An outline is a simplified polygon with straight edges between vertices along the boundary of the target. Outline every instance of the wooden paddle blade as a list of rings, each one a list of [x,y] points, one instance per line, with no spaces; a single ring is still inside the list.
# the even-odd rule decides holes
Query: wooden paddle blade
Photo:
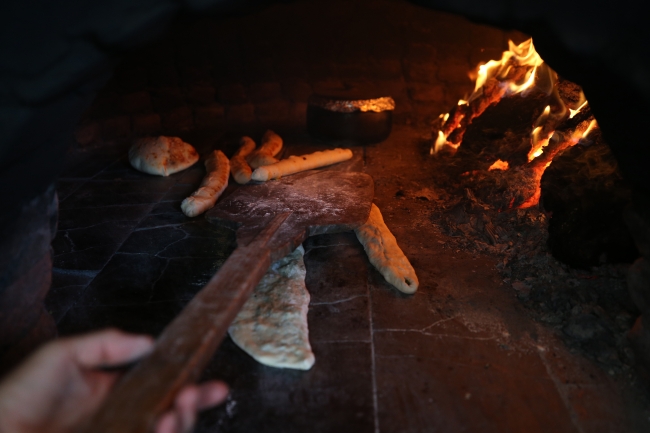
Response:
[[[368,174],[354,172],[311,171],[260,184],[242,186],[206,213],[206,219],[211,222],[233,228],[239,228],[237,236],[239,245],[245,245],[253,238],[254,234],[276,214],[291,210],[292,214],[275,238],[279,243],[289,239],[295,239],[287,252],[291,251],[308,236],[325,233],[332,233],[353,230],[367,221],[374,194],[374,182]],[[273,244],[270,249],[285,249],[283,245]]]

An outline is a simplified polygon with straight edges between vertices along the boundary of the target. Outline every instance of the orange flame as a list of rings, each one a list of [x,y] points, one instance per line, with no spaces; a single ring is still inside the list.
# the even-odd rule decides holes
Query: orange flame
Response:
[[[543,125],[547,120],[551,112],[551,107],[547,104],[542,114],[538,118],[533,126],[535,126],[531,134],[531,149],[528,154],[528,160],[529,162],[543,153],[543,148],[548,145],[548,142],[553,132],[542,135],[543,129]]]
[[[532,170],[533,180],[536,185],[535,193],[521,204],[518,208],[522,209],[537,205],[541,196],[541,179],[546,169],[552,162],[554,157],[561,152],[568,148],[576,145],[583,139],[588,136],[591,131],[598,126],[594,118],[588,124],[586,120],[580,123],[569,136],[559,133],[553,136],[554,141],[553,148],[550,152],[550,155],[545,155],[542,161],[537,160],[528,164]]]
[[[475,89],[470,97],[468,102],[470,102],[482,94],[482,89],[489,78],[496,78],[504,84],[508,89],[507,94],[510,95],[523,92],[533,86],[537,68],[544,62],[536,51],[531,38],[516,46],[512,40],[508,41],[509,49],[503,52],[501,60],[491,60],[484,64],[479,66],[477,79],[475,85]],[[513,66],[530,66],[523,79],[519,83],[506,81],[508,74]]]
[[[597,123],[595,119],[593,119],[590,123],[586,130],[583,132],[580,139],[582,139],[586,138],[589,133],[596,127],[597,127]]]
[[[586,137],[597,125],[596,121],[582,121],[571,133],[554,131],[567,119],[576,116],[588,103],[582,90],[578,101],[573,108],[567,107],[556,86],[557,74],[544,62],[536,51],[531,38],[518,45],[509,40],[509,50],[504,51],[500,60],[492,60],[478,66],[474,90],[467,100],[461,99],[451,111],[440,115],[441,125],[435,141],[429,150],[432,155],[444,150],[454,153],[460,145],[467,126],[489,106],[498,102],[501,98],[516,94],[526,95],[530,89],[536,88],[550,96],[549,103],[533,124],[530,137],[531,148],[527,155],[528,163],[521,168],[526,170],[526,175],[536,188],[532,194],[517,208],[526,208],[536,205],[539,201],[541,193],[541,179],[546,169],[552,162],[554,157],[567,148],[573,146]],[[509,163],[497,159],[487,170],[509,170]],[[509,207],[514,205],[514,197]]]
[[[509,164],[507,161],[503,161],[499,159],[493,163],[488,169],[488,171],[499,170],[508,170],[509,168]]]
[[[438,136],[434,144],[430,150],[430,154],[432,155],[437,153],[446,147],[452,154],[456,151],[461,144],[455,144],[448,141],[444,133],[440,130],[438,132]]]
[[[588,103],[583,92],[581,90],[580,95],[580,99],[578,103],[577,102],[578,107],[575,109],[568,108],[570,113],[569,118],[572,118],[580,112]]]
[[[491,60],[484,64],[479,65],[474,90],[467,100],[459,99],[458,106],[469,105],[483,94],[483,90],[487,80],[496,79],[505,96],[521,93],[525,95],[526,91],[533,88],[536,83],[537,75],[551,76],[552,72],[545,64],[535,49],[531,38],[517,45],[510,40],[508,44],[508,50],[504,51],[500,60]],[[445,147],[449,147],[455,150],[461,144],[453,144],[447,140],[452,131],[446,130],[445,132],[439,131],[437,139],[430,149],[430,154],[435,154]],[[515,67],[527,67],[525,73],[517,75],[521,78],[516,80],[510,79],[509,74]],[[449,117],[449,112],[440,116],[444,125]]]

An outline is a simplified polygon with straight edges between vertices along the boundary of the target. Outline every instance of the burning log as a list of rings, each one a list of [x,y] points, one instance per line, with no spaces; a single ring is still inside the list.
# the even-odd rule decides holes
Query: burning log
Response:
[[[554,72],[544,63],[535,50],[531,38],[518,46],[509,40],[509,50],[504,52],[500,61],[491,61],[484,65],[479,66],[477,79],[474,91],[467,101],[461,99],[451,112],[441,115],[442,123],[435,143],[431,150],[432,155],[445,148],[452,153],[460,146],[465,132],[472,120],[479,116],[490,106],[497,103],[506,96],[525,92],[536,82],[540,83],[545,82],[547,94],[551,92],[554,82]]]
[[[490,178],[493,185],[490,201],[497,204],[500,209],[527,208],[538,204],[541,193],[540,183],[543,173],[557,155],[586,137],[596,124],[581,89],[576,85],[572,86],[558,79],[557,75],[538,55],[530,39],[519,45],[509,42],[509,50],[503,53],[501,60],[493,60],[479,67],[474,91],[467,101],[461,99],[449,113],[440,116],[441,123],[436,140],[431,149],[432,154],[440,152],[455,154],[461,143],[468,127],[491,106],[495,105],[505,97],[516,94],[524,96],[529,89],[537,88],[548,96],[543,98],[547,105],[532,123],[530,135],[530,148],[527,155],[527,163],[511,168],[508,161],[497,160],[488,168],[489,174],[471,170],[466,173],[482,179]]]
[[[479,116],[490,106],[499,102],[507,93],[508,87],[502,85],[502,81],[496,78],[490,78],[483,86],[481,94],[471,101],[467,101],[461,100],[457,106],[450,112],[447,121],[444,122],[441,132],[448,138],[445,140],[453,145],[459,146],[467,127],[473,119]],[[509,81],[518,81],[525,76],[527,67],[513,67],[505,79]]]
[[[552,162],[555,157],[566,149],[575,145],[587,136],[597,124],[592,115],[588,118],[580,122],[573,128],[562,131],[555,131],[540,156],[536,157],[534,160],[518,169],[514,179],[510,179],[507,189],[502,196],[508,201],[507,208],[515,208],[524,209],[538,204],[541,194],[541,179],[546,169]]]

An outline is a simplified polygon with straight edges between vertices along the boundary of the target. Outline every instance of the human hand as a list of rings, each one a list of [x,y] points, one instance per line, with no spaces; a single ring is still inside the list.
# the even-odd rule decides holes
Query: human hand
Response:
[[[0,383],[0,433],[69,433],[78,428],[97,411],[119,377],[119,373],[102,371],[101,367],[119,366],[138,359],[149,352],[153,345],[153,340],[147,336],[126,334],[115,330],[107,330],[81,336],[57,340],[42,347]],[[156,428],[156,433],[190,432],[196,418],[196,412],[217,405],[224,401],[228,393],[228,387],[222,382],[215,381],[197,385],[186,386],[178,395],[173,408],[161,417]]]

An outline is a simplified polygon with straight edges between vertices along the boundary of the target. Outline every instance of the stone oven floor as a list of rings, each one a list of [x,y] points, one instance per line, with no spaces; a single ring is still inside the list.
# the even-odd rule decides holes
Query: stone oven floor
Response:
[[[368,264],[364,251],[352,233],[316,236],[306,242],[307,287],[310,293],[309,330],[317,364],[308,372],[262,367],[226,338],[203,377],[224,379],[232,389],[226,404],[201,415],[195,432],[505,432],[616,432],[649,431],[647,414],[627,381],[613,378],[589,361],[568,349],[545,324],[535,322],[518,301],[511,286],[503,283],[492,257],[449,247],[454,244],[430,220],[437,201],[415,199],[396,191],[435,186],[435,174],[428,165],[428,146],[413,127],[398,125],[388,140],[375,146],[353,147],[356,158],[331,170],[360,170],[372,175],[376,183],[375,201],[419,276],[421,286],[414,296],[401,295]],[[234,233],[209,225],[202,217],[186,218],[179,209],[180,201],[197,187],[204,172],[200,165],[167,178],[148,176],[129,168],[125,145],[99,146],[72,151],[58,186],[60,202],[59,230],[55,240],[53,287],[46,302],[63,336],[109,326],[157,335],[217,270],[234,247]],[[287,146],[284,156],[323,148],[303,134],[285,137]],[[183,136],[204,154],[215,137]],[[231,154],[234,137],[222,137],[216,146]]]

